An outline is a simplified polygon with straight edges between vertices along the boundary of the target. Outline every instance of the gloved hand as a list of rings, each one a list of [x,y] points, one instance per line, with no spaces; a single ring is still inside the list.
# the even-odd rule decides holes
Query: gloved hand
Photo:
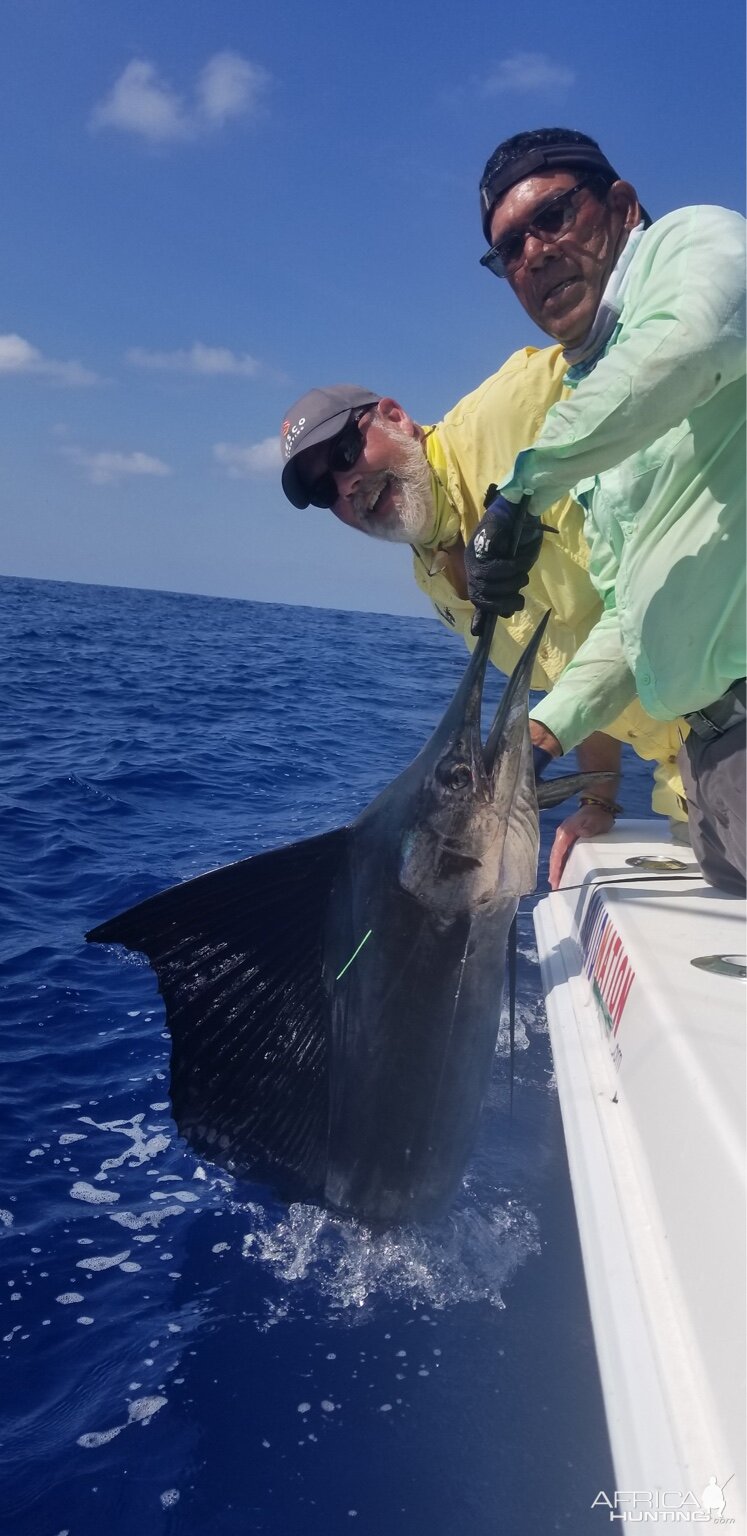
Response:
[[[469,598],[478,610],[496,613],[505,619],[524,607],[521,588],[527,584],[529,571],[539,555],[543,534],[539,520],[527,512],[524,516],[525,501],[518,506],[509,502],[491,486],[486,496],[486,511],[466,549],[464,559]],[[473,633],[479,632],[475,625],[473,620]],[[476,620],[481,621],[481,615],[475,615]]]

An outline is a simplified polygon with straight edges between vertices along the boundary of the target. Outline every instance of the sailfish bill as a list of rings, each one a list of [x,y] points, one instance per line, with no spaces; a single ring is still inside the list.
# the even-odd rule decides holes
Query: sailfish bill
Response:
[[[199,1153],[238,1174],[265,1178],[283,1197],[319,1200],[370,1221],[388,1223],[436,1218],[449,1206],[465,1170],[489,1076],[500,1018],[507,939],[521,896],[535,888],[538,851],[538,790],[560,799],[589,781],[583,774],[535,786],[527,717],[529,681],[545,618],[509,681],[484,747],[480,727],[482,688],[495,620],[487,622],[452,701],[432,737],[411,765],[349,826],[239,861],[178,885],[93,928],[87,939],[143,952],[156,972],[172,1043],[170,1095],[178,1130]]]

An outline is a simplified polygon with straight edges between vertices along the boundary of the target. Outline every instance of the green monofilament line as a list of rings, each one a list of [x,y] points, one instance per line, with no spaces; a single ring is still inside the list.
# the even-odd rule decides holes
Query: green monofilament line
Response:
[[[369,929],[346,964],[336,978],[339,981],[348,969],[355,959],[364,945],[371,936],[373,930]]]

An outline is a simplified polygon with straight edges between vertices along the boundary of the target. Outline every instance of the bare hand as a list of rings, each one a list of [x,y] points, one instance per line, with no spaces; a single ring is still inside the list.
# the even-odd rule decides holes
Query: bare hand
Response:
[[[614,814],[597,804],[584,806],[563,821],[556,833],[550,857],[548,878],[552,891],[558,888],[565,865],[574,843],[578,840],[587,840],[604,834],[610,831],[614,824]]]
[[[549,753],[551,757],[558,757],[563,755],[563,749],[561,744],[551,731],[538,720],[531,719],[529,723],[530,737],[532,745],[540,748]]]

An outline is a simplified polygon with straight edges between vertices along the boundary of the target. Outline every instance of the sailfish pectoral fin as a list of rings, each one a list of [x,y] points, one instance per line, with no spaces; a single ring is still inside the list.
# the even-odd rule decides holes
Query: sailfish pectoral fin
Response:
[[[156,973],[172,1041],[171,1096],[176,1125],[191,1145],[216,1162],[246,1169],[261,1164],[310,1193],[320,1191],[324,1183],[329,1102],[328,1013],[322,978],[324,920],[330,887],[345,856],[347,832],[342,830],[240,861],[169,889],[93,929],[86,937],[93,942],[121,944],[146,954]]]
[[[561,774],[549,779],[538,781],[536,786],[537,802],[540,810],[553,807],[585,789],[590,789],[605,782],[610,783],[616,776],[608,773],[596,772],[576,772],[578,773]]]

